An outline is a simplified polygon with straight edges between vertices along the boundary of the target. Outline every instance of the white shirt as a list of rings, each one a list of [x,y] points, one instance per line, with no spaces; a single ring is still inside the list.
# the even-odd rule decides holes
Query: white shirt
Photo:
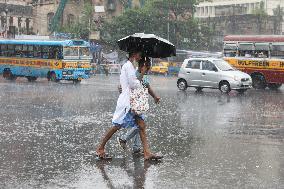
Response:
[[[130,61],[127,61],[122,67],[121,71],[120,80],[120,84],[122,88],[122,92],[119,97],[117,101],[117,104],[116,109],[113,116],[112,123],[117,124],[122,124],[125,116],[128,112],[130,109],[130,89],[134,89],[140,86],[140,81],[137,79],[136,74],[136,70],[133,65]]]

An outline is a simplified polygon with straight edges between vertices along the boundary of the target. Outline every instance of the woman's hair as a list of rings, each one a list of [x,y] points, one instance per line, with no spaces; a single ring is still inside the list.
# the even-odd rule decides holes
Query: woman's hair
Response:
[[[140,68],[144,66],[149,67],[151,67],[151,61],[149,57],[142,57],[138,62],[138,67],[140,67]]]

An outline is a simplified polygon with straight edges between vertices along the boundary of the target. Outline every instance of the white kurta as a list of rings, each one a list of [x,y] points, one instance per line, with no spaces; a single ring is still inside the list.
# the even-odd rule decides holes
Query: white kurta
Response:
[[[113,116],[112,123],[115,124],[122,124],[124,118],[130,109],[130,89],[134,89],[138,87],[139,87],[140,83],[136,76],[136,70],[133,65],[130,61],[127,61],[122,67],[121,71],[120,80],[120,84],[122,88],[122,92],[119,97],[117,101],[117,104],[116,109]]]

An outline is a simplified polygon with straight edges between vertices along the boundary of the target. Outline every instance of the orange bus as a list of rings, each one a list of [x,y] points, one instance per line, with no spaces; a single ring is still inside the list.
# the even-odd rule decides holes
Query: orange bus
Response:
[[[284,35],[229,35],[224,37],[223,54],[225,60],[238,69],[251,75],[253,83],[253,88],[263,89],[267,87],[271,89],[279,89],[284,82]]]

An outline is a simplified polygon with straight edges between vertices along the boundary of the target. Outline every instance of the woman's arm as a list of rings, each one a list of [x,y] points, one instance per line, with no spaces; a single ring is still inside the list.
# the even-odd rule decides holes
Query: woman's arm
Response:
[[[148,93],[153,97],[156,104],[157,104],[160,102],[160,98],[161,97],[157,96],[156,95],[150,86],[149,84],[148,86]]]

